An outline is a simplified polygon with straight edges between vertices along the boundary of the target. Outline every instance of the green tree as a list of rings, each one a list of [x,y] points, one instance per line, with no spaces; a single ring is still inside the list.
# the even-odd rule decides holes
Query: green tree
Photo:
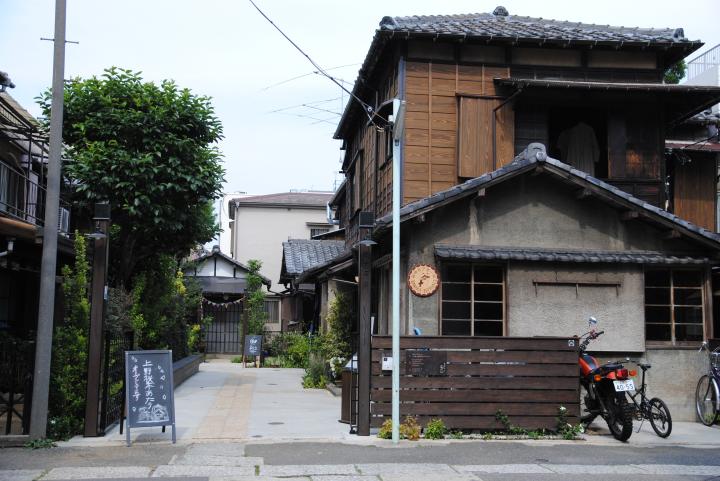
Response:
[[[134,275],[145,270],[146,260],[161,252],[178,258],[184,255],[195,245],[211,240],[218,230],[212,211],[212,200],[220,196],[224,173],[221,163],[221,155],[216,144],[222,137],[222,128],[208,97],[194,95],[190,90],[180,88],[172,81],[164,81],[158,84],[143,81],[139,73],[114,67],[106,70],[101,77],[77,78],[66,81],[63,138],[67,148],[64,170],[77,205],[84,206],[87,214],[94,202],[109,201],[112,207],[111,262],[110,275],[114,285],[128,285]],[[52,93],[48,90],[37,99],[45,116],[49,117]]]
[[[670,67],[665,71],[664,76],[664,83],[669,84],[678,84],[684,77],[686,73],[687,66],[684,60],[681,60]]]
[[[246,298],[245,305],[247,320],[247,334],[252,335],[262,335],[267,317],[264,308],[265,295],[262,289],[263,283],[262,278],[259,272],[262,266],[261,260],[249,260],[247,265],[249,269],[247,280]]]

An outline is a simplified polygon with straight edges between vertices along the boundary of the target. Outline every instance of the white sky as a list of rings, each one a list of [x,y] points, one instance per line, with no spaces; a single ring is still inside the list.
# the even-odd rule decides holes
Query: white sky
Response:
[[[141,71],[146,80],[174,79],[181,87],[189,87],[194,93],[211,96],[217,113],[223,124],[225,138],[221,145],[225,160],[227,192],[245,191],[252,195],[296,189],[332,189],[339,169],[340,143],[331,139],[339,115],[305,108],[268,113],[283,107],[334,99],[316,106],[340,113],[341,107],[340,90],[328,80],[314,74],[267,89],[267,87],[313,71],[313,67],[255,11],[247,0],[68,0],[67,39],[81,43],[66,45],[66,77],[100,75],[105,67],[115,66]],[[257,0],[257,4],[297,43],[326,69],[349,64],[358,64],[331,72],[352,83],[380,19],[385,16],[490,12],[498,5],[503,5],[513,14],[620,26],[683,27],[687,38],[704,40],[706,45],[698,54],[719,43],[716,0],[666,0],[542,1],[532,0],[457,1],[319,0],[315,1]],[[4,39],[0,55],[0,70],[8,72],[17,87],[9,93],[35,115],[40,113],[33,99],[52,82],[52,44],[39,38],[53,36],[54,0],[0,0],[0,30]],[[308,115],[325,121],[321,122],[288,114]]]

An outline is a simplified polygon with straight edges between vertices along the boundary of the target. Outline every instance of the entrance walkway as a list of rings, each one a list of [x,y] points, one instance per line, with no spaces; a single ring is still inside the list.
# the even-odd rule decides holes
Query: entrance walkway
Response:
[[[303,369],[245,368],[226,359],[215,359],[200,365],[200,372],[183,383],[175,392],[177,443],[208,442],[214,440],[239,441],[271,439],[276,440],[314,439],[319,440],[337,440],[349,437],[349,426],[338,422],[340,415],[340,398],[323,389],[302,389]],[[118,425],[102,438],[88,438],[76,437],[61,445],[72,446],[92,446],[117,445],[125,442],[125,433],[120,435]],[[134,442],[163,441],[170,442],[171,437],[169,427],[166,433],[162,433],[160,428],[131,429],[131,438]]]

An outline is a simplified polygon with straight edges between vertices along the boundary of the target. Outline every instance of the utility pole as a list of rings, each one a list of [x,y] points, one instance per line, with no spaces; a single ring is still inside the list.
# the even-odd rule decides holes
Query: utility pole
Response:
[[[66,10],[66,0],[56,0],[55,18],[52,96],[50,130],[50,145],[43,231],[43,242],[41,268],[38,318],[30,428],[30,436],[32,440],[46,437],[53,326],[56,280],[57,247],[60,181],[61,177],[64,78]]]
[[[405,101],[397,98],[393,102],[393,160],[392,167],[393,171],[392,208],[392,393],[391,397],[392,425],[392,442],[396,445],[399,441],[399,431],[400,415],[399,411],[400,383],[400,242],[401,172],[402,140],[404,129]]]

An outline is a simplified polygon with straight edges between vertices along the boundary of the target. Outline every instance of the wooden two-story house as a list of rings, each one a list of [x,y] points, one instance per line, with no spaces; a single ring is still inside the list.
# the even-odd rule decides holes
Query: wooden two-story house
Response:
[[[667,400],[676,419],[693,418],[694,385],[704,361],[693,349],[720,330],[713,321],[712,269],[720,263],[720,238],[715,229],[716,182],[714,157],[701,169],[665,156],[665,140],[670,129],[720,100],[720,87],[664,84],[663,75],[668,68],[702,46],[678,29],[612,27],[511,15],[500,6],[493,13],[383,18],[375,34],[334,138],[343,140],[345,182],[332,201],[349,248],[365,238],[373,238],[372,313],[376,334],[390,333],[391,201],[393,188],[401,188],[401,334],[484,336],[564,336],[582,333],[589,315],[597,317],[607,334],[594,345],[601,354],[642,358],[679,375],[652,377],[653,390]],[[437,289],[426,295],[415,295],[406,283],[408,273],[421,264],[431,266],[440,276]],[[399,158],[393,158],[391,104],[395,97],[407,103]],[[401,162],[401,185],[392,186],[392,163]],[[372,228],[359,229],[359,219],[374,216]],[[322,283],[323,273],[312,273]]]

